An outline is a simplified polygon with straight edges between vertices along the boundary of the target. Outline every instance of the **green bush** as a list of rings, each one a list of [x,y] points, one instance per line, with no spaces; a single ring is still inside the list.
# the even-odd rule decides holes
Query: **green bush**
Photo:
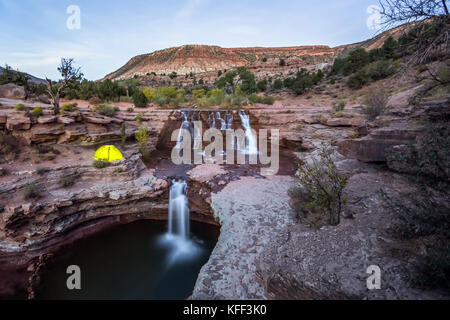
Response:
[[[27,109],[27,107],[23,104],[18,104],[13,108],[17,111],[26,111]]]
[[[267,85],[268,83],[266,79],[259,81],[257,84],[258,91],[263,92],[267,90]]]
[[[106,103],[98,105],[97,104],[94,108],[95,111],[102,115],[110,117],[114,117],[116,114],[120,109],[116,106],[111,105]]]
[[[5,176],[9,173],[8,172],[5,168],[0,168],[0,177]]]
[[[282,88],[283,87],[283,83],[280,79],[276,79],[273,84],[273,88],[277,90]]]
[[[105,168],[109,166],[109,162],[102,160],[94,160],[92,166],[93,164],[93,167],[97,169],[101,169]]]
[[[132,97],[133,102],[136,108],[143,108],[147,107],[148,101],[148,100],[145,94],[141,91],[140,90],[136,90]]]
[[[65,103],[67,104],[63,104],[60,109],[60,113],[63,114],[66,112],[73,112],[78,110],[78,104],[76,103]]]
[[[383,114],[386,108],[389,96],[386,91],[382,88],[374,88],[368,92],[364,99],[364,103],[365,105],[362,110],[363,114],[365,114],[368,120],[372,121],[382,114]]]
[[[340,101],[339,103],[336,102],[334,103],[332,108],[333,112],[341,112],[345,109],[346,103],[344,101]]]
[[[363,87],[364,85],[368,83],[369,79],[369,77],[365,69],[363,69],[353,74],[348,78],[347,82],[347,86],[351,88],[352,89],[359,89]]]
[[[134,112],[134,108],[131,107],[126,110],[128,113],[133,113]]]
[[[69,176],[65,177],[61,177],[59,181],[59,186],[62,188],[66,188],[71,186],[75,184],[75,179],[73,177]]]
[[[347,179],[344,175],[340,174],[331,157],[333,150],[324,144],[320,150],[319,159],[314,159],[311,164],[307,163],[300,165],[296,176],[298,180],[298,185],[289,190],[289,194],[293,201],[293,205],[301,222],[311,226],[319,228],[324,225],[330,225],[335,226],[339,224],[341,212],[347,200],[344,190],[347,184]]]
[[[26,185],[23,191],[23,196],[25,200],[41,198],[41,195],[38,188],[33,184],[29,184],[27,185]]]
[[[103,103],[104,101],[101,99],[97,97],[93,97],[89,99],[89,104],[95,106]]]
[[[390,62],[386,60],[381,60],[373,63],[369,66],[368,71],[368,76],[374,81],[386,78],[395,73],[395,71]]]
[[[285,66],[286,64],[285,59],[280,59],[279,65],[281,66]]]
[[[43,112],[42,108],[37,106],[38,107],[34,107],[32,112],[33,116],[38,117],[42,115],[43,113]]]

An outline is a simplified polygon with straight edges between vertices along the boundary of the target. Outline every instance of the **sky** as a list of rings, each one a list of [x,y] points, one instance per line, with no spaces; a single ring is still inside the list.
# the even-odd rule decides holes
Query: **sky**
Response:
[[[67,0],[0,0],[0,66],[7,65],[41,78],[59,79],[57,68],[61,57],[74,58],[76,66],[81,66],[85,77],[90,80],[97,80],[118,69],[134,56],[184,44],[201,44],[228,47],[323,45],[335,46],[362,41],[374,36],[377,31],[369,28],[366,22],[374,17],[367,8],[379,4],[377,0],[201,0]],[[69,10],[71,6],[78,6],[80,14]]]

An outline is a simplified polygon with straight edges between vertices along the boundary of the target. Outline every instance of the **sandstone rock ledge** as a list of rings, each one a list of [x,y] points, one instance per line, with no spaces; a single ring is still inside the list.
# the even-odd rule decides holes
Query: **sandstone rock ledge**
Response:
[[[217,244],[207,264],[202,268],[193,292],[191,299],[267,299],[264,288],[257,280],[255,264],[269,243],[273,241],[276,235],[292,223],[291,209],[288,204],[289,200],[287,191],[293,180],[291,177],[275,176],[267,179],[259,179],[251,177],[244,177],[227,185],[221,192],[212,195],[212,206],[216,215],[222,224],[221,233]]]

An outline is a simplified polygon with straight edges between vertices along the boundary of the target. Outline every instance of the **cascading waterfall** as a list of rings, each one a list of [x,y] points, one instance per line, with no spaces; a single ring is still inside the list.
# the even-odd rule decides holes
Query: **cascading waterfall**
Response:
[[[228,111],[227,111],[225,116],[226,124],[226,130],[232,130],[232,127],[234,119],[233,115]]]
[[[242,125],[244,129],[246,137],[246,153],[251,155],[258,154],[257,141],[257,140],[254,134],[253,134],[250,122],[250,115],[245,114],[243,111],[239,111],[239,115],[241,119]]]
[[[174,180],[170,189],[169,210],[169,216],[168,231],[169,235],[173,236],[177,236],[185,241],[189,241],[189,218],[190,220],[189,213],[188,200],[186,196],[186,192],[187,186],[186,181],[181,180],[179,181]]]
[[[186,113],[185,112],[181,112],[181,113],[183,120],[182,124],[181,125],[179,133],[178,134],[176,148],[179,149],[181,148],[182,136],[182,131],[180,130],[184,129],[191,131],[191,123],[188,119],[188,117]]]
[[[227,130],[227,124],[225,120],[221,118],[221,114],[218,110],[218,112],[216,112],[216,116],[218,121],[220,122],[221,126],[220,130],[225,131],[223,130]]]

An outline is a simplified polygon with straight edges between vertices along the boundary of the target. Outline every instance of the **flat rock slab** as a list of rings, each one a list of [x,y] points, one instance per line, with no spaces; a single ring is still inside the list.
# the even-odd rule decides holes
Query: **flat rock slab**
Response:
[[[290,177],[280,176],[273,176],[266,179],[259,179],[251,177],[244,177],[227,185],[221,192],[212,195],[212,207],[217,218],[222,223],[221,234],[208,262],[201,270],[191,299],[266,299],[264,288],[257,282],[256,267],[256,262],[260,257],[268,244],[272,242],[279,232],[287,228],[292,222],[292,212],[289,206],[289,199],[287,192],[294,180]]]

